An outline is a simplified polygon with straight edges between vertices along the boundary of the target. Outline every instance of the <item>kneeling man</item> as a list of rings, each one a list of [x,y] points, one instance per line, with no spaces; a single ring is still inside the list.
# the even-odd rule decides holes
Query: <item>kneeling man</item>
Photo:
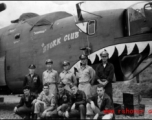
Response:
[[[60,84],[58,86],[58,91],[57,98],[58,108],[57,106],[58,115],[61,117],[65,117],[66,110],[67,111],[69,111],[71,107],[71,93],[63,87],[65,87],[65,83],[64,85],[61,81]]]
[[[65,115],[68,119],[68,117],[71,118],[79,117],[81,119],[85,119],[86,115],[86,96],[84,92],[80,90],[78,90],[78,88],[74,83],[72,86],[71,84],[72,94],[71,98],[72,102],[72,106],[70,112],[66,111]]]
[[[31,94],[30,91],[30,87],[29,86],[25,86],[23,89],[23,93],[24,93],[20,100],[19,104],[14,108],[15,115],[16,114],[20,116],[24,119],[30,119],[31,112],[32,114],[34,112],[33,103],[32,105],[33,100],[37,97],[36,96]]]
[[[55,117],[57,115],[56,104],[55,96],[54,95],[49,93],[49,84],[47,83],[46,82],[43,86],[43,90],[40,94],[36,101],[35,102],[35,108],[34,112],[37,116],[37,119],[51,117]]]
[[[87,106],[86,104],[87,111],[87,115],[91,115],[95,116],[92,118],[97,119],[112,119],[114,112],[112,103],[111,99],[105,92],[104,86],[101,84],[100,83],[97,87],[97,93],[98,95],[92,97],[87,100]]]

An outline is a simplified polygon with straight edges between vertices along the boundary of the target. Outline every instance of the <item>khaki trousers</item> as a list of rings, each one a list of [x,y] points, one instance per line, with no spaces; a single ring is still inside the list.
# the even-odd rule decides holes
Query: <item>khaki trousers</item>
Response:
[[[95,116],[96,114],[100,114],[101,112],[99,108],[95,106],[95,108],[94,110],[88,102],[86,106],[87,112],[86,114],[91,116]],[[113,114],[111,113],[103,115],[101,115],[98,117],[101,119],[107,119],[111,120],[113,116]]]
[[[87,82],[88,83],[80,83],[78,87],[78,89],[84,91],[86,95],[87,98],[91,97],[92,93],[91,95],[91,84]]]

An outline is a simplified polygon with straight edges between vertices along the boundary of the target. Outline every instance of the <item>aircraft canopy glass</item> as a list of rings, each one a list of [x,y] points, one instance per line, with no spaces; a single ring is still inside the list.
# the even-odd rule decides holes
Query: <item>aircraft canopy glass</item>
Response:
[[[60,12],[55,12],[44,15],[29,19],[26,20],[27,23],[32,26],[35,26],[36,23],[37,25],[38,21],[40,26],[40,23],[44,24],[44,23],[48,24],[48,20],[50,23],[53,23],[57,20],[62,19],[73,15],[70,14],[65,12],[59,11]],[[42,22],[39,22],[40,21]]]
[[[144,10],[144,6],[149,2],[142,2],[135,4],[131,6],[127,9],[128,23],[129,36],[130,35],[145,33],[150,32],[151,30],[151,28],[148,24],[146,20],[145,12]]]
[[[39,16],[38,14],[34,13],[23,13],[18,19],[10,21],[12,22],[10,23],[18,23],[20,21],[25,21],[27,19]]]

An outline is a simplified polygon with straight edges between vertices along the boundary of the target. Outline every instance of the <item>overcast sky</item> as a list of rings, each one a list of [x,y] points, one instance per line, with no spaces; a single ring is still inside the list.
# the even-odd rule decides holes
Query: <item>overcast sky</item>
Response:
[[[7,7],[6,10],[1,12],[0,15],[0,28],[2,28],[6,26],[10,25],[10,21],[19,18],[19,16],[23,13],[32,12],[36,13],[40,15],[57,11],[65,11],[74,14],[76,14],[75,4],[81,1],[1,1],[1,3],[5,3]],[[85,3],[83,3],[81,7],[86,10],[90,12],[93,11],[101,10],[112,9],[126,8],[135,3],[139,2],[141,1],[85,1]]]

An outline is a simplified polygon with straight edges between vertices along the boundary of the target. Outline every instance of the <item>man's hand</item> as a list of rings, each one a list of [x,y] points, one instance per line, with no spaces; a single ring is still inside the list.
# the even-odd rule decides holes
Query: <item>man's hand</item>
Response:
[[[95,105],[93,101],[89,102],[91,103],[91,108],[95,110]]]
[[[101,84],[105,86],[107,84],[107,80],[105,79],[101,79],[105,82],[102,82],[100,79],[96,80],[100,83],[98,84]]]
[[[71,110],[74,110],[75,108],[75,103],[74,103],[71,108]]]
[[[62,106],[58,106],[60,107],[57,107],[57,111],[59,111],[60,110]]]
[[[102,83],[104,86],[107,85],[108,81],[107,79],[101,79],[105,82],[102,82]]]
[[[14,113],[16,113],[18,108],[16,106],[14,109]]]
[[[46,110],[42,113],[42,117],[45,117],[47,112],[47,110]]]
[[[34,99],[32,102],[32,104],[35,104],[37,101],[37,99]]]
[[[68,118],[69,118],[69,112],[67,110],[65,113],[65,117]]]
[[[43,114],[46,114],[47,110],[44,110]]]

